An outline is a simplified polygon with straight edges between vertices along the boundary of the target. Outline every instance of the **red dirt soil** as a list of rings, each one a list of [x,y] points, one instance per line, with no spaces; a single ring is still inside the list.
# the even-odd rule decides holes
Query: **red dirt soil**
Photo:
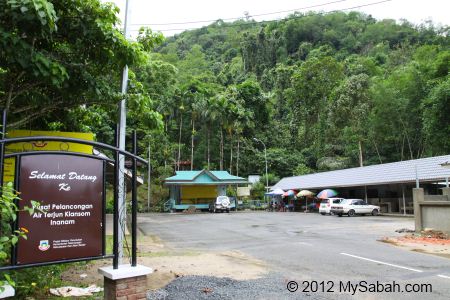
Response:
[[[450,240],[448,235],[440,231],[432,230],[428,230],[426,231],[422,231],[419,236],[414,234],[410,235],[405,235],[407,236],[397,238],[398,241],[410,242],[419,243],[435,244],[436,245],[440,244],[441,245],[450,245]]]
[[[406,236],[404,237],[400,237],[396,239],[399,241],[407,242],[420,243],[435,244],[446,245],[450,245],[450,239],[443,239],[431,237],[415,236]]]

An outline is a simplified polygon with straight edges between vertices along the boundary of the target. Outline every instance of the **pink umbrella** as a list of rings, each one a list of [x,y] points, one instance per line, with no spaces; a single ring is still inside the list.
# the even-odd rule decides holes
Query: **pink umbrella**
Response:
[[[324,199],[325,199],[336,196],[338,194],[337,191],[336,191],[332,189],[324,189],[326,190],[322,190],[317,196],[317,198]]]

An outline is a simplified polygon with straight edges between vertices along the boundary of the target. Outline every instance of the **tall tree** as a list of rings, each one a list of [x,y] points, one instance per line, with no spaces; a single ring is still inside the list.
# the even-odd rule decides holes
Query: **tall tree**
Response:
[[[359,162],[359,166],[363,167],[363,142],[366,138],[368,134],[368,126],[367,122],[369,114],[372,108],[372,103],[369,91],[369,76],[365,74],[360,74],[358,75],[354,75],[348,78],[336,89],[334,99],[330,106],[330,118],[337,127],[343,129],[344,135],[341,130],[340,135],[346,138],[339,141],[344,144],[349,142],[349,140],[357,140]],[[350,136],[345,134],[347,132]]]
[[[4,92],[0,96],[0,105],[10,110],[10,127],[22,126],[52,112],[89,104],[111,105],[119,101],[119,79],[120,71],[126,63],[131,66],[142,61],[144,57],[141,44],[127,41],[117,27],[119,20],[117,16],[118,9],[111,4],[104,4],[97,0],[75,1],[63,0],[59,1],[37,0],[0,1],[0,66],[4,71],[0,85],[0,90]]]

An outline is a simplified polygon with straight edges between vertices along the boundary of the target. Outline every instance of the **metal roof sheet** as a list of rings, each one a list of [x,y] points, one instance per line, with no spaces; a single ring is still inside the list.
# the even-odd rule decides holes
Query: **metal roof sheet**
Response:
[[[202,170],[199,170],[195,171],[176,171],[176,175],[166,178],[166,182],[167,180],[171,181],[186,180],[192,180],[198,175],[202,172]]]
[[[220,180],[245,180],[244,178],[232,175],[226,171],[210,171],[210,173],[211,173],[215,176]]]
[[[284,190],[293,189],[313,189],[332,188],[358,186],[364,186],[399,183],[408,183],[415,182],[416,178],[416,168],[419,181],[433,181],[442,180],[450,177],[450,169],[440,165],[450,160],[450,155],[446,155],[398,162],[338,170],[298,176],[283,178],[271,188],[272,190],[279,188]]]
[[[221,184],[244,183],[248,183],[244,178],[236,176],[230,174],[226,171],[215,171],[199,170],[194,171],[177,171],[175,176],[170,177],[165,180],[165,184]]]

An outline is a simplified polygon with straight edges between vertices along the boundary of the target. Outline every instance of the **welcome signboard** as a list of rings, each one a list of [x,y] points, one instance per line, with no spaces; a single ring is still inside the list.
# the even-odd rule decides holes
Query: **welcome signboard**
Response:
[[[32,151],[68,151],[82,153],[93,154],[93,146],[68,142],[52,141],[35,141],[33,142],[23,143],[23,142],[7,144],[6,147],[6,153],[14,153]],[[70,132],[48,131],[17,130],[16,130],[11,130],[7,132],[7,138],[38,136],[48,136],[84,139],[82,140],[93,141],[94,137],[93,133]],[[4,182],[14,182],[15,164],[15,158],[9,158],[4,160]]]
[[[62,154],[44,154],[40,155],[22,155],[19,164],[19,187],[21,200],[18,207],[30,206],[30,200],[39,201],[41,211],[34,212],[31,216],[25,212],[19,212],[18,227],[28,232],[27,239],[20,239],[17,248],[17,265],[93,257],[103,255],[103,218],[104,192],[103,161],[95,158]]]

